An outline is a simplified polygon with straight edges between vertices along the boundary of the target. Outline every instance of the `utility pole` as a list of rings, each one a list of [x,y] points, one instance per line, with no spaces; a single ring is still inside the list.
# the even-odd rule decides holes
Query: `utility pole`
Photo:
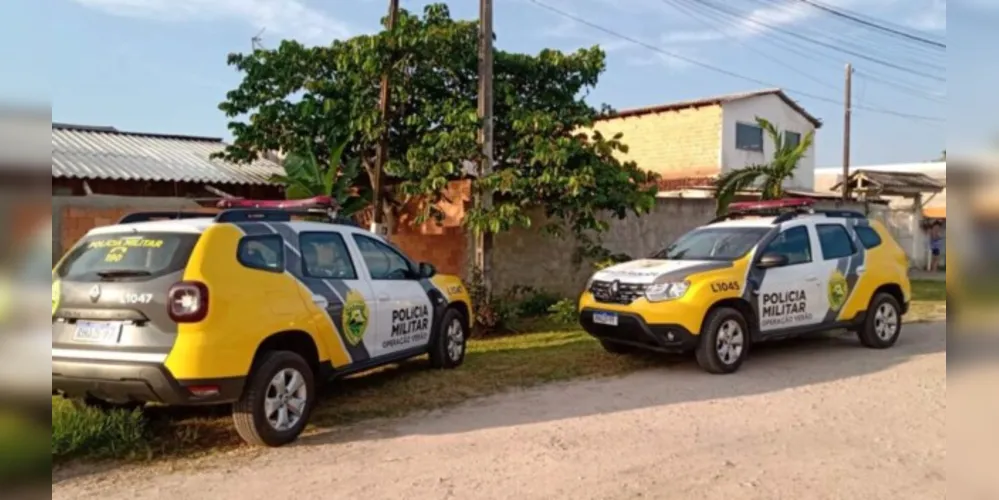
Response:
[[[843,169],[842,198],[845,203],[849,198],[849,190],[848,183],[850,175],[850,154],[851,132],[852,92],[852,77],[853,69],[851,64],[847,62],[845,77],[845,97],[843,145]]]
[[[376,158],[372,182],[373,188],[373,219],[370,231],[388,237],[384,224],[383,170],[388,154],[390,95],[390,68],[386,68],[381,77],[379,106],[382,122],[385,127],[380,139],[376,153]],[[390,0],[389,7],[387,28],[390,34],[394,33],[399,6],[399,0]],[[394,51],[394,43],[391,46]]]
[[[493,126],[493,0],[480,0],[479,45],[479,69],[478,114],[481,123],[479,138],[482,150],[482,157],[479,169],[479,180],[492,173],[494,161]],[[490,274],[491,270],[490,260],[492,237],[487,231],[480,229],[475,233],[475,266],[480,270],[484,286],[487,291],[491,290]],[[484,211],[492,208],[492,192],[479,187],[476,192],[476,205]]]

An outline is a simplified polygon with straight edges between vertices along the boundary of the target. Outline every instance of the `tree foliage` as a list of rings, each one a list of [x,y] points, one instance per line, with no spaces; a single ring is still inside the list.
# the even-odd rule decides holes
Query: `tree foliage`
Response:
[[[761,191],[761,199],[766,200],[780,199],[784,194],[783,184],[794,177],[794,172],[800,161],[808,152],[814,141],[814,131],[810,131],[796,144],[788,142],[785,135],[766,119],[757,116],[756,120],[774,146],[774,154],[769,163],[757,165],[752,165],[730,171],[720,176],[715,182],[715,194],[718,214],[724,213],[739,191],[758,186]]]
[[[293,41],[284,41],[276,49],[229,55],[228,63],[244,75],[242,81],[219,106],[232,120],[228,126],[236,140],[220,155],[235,162],[248,162],[269,150],[311,151],[319,164],[327,164],[337,145],[349,141],[343,156],[357,159],[365,170],[358,182],[369,187],[377,143],[387,126],[389,141],[389,159],[386,169],[389,199],[399,201],[410,196],[425,196],[437,202],[448,181],[469,177],[462,165],[482,157],[477,141],[477,23],[452,19],[445,4],[431,4],[420,16],[401,10],[394,31],[358,36],[321,47],[307,47]],[[582,100],[605,67],[603,51],[595,47],[568,54],[549,49],[533,55],[495,51],[494,110],[495,163],[493,175],[474,180],[476,186],[497,194],[491,210],[468,212],[465,222],[471,228],[495,232],[530,223],[527,209],[537,206],[578,233],[606,227],[599,216],[604,211],[623,218],[628,212],[643,213],[653,206],[655,189],[652,177],[633,164],[617,160],[614,152],[627,150],[620,136],[609,138],[585,131],[601,113]],[[383,124],[378,111],[379,78],[386,68],[392,77],[390,121]],[[416,219],[424,221],[429,212]]]

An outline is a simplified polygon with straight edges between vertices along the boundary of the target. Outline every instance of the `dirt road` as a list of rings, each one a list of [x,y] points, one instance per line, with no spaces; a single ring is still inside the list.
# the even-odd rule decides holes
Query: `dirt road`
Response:
[[[700,372],[693,362],[676,364],[618,379],[563,384],[486,399],[441,412],[367,424],[312,437],[288,448],[207,459],[175,469],[131,470],[54,479],[52,499],[118,498],[195,499],[351,498],[460,499],[621,499],[625,498],[678,499],[936,499],[945,497],[946,399],[945,324],[907,325],[897,346],[884,352],[860,348],[852,337],[804,341],[757,349],[737,375],[713,376]]]

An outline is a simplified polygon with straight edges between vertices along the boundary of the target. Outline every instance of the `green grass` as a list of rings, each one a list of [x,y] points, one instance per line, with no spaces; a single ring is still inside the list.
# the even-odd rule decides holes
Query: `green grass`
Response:
[[[516,334],[470,341],[466,363],[458,370],[438,371],[428,369],[425,358],[376,370],[334,382],[326,390],[312,416],[310,430],[348,424],[368,419],[399,416],[416,411],[437,409],[475,398],[513,389],[566,380],[619,375],[654,366],[660,361],[656,356],[616,356],[605,353],[596,341],[581,331],[539,317],[521,321],[515,325]],[[119,411],[104,413],[54,397],[52,415],[52,459],[57,463],[79,458],[150,459],[208,454],[241,446],[241,442],[233,430],[227,407],[205,409],[150,407],[140,413]],[[932,321],[946,318],[944,283],[931,281],[913,281],[913,304],[906,321]]]

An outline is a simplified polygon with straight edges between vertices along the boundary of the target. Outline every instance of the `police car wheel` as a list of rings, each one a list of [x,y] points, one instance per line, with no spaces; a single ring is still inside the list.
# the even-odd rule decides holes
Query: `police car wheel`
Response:
[[[705,371],[715,374],[725,374],[732,373],[738,370],[746,356],[749,345],[749,330],[746,320],[738,310],[725,307],[712,310],[705,320],[695,352],[698,363]]]
[[[610,353],[623,355],[628,354],[634,353],[636,349],[631,346],[615,342],[600,340],[600,343],[605,350]]]
[[[879,293],[871,301],[863,326],[858,332],[858,337],[862,345],[869,348],[882,349],[894,346],[900,334],[902,326],[901,309],[897,300],[891,294]]]
[[[444,314],[437,333],[434,337],[429,353],[431,366],[436,369],[452,369],[461,365],[465,357],[468,336],[462,315],[456,309],[450,308]]]
[[[241,398],[233,405],[233,418],[236,429],[241,438],[251,445],[275,447],[295,441],[305,428],[316,398],[316,388],[312,369],[300,355],[289,351],[274,351],[264,353],[251,374]]]

